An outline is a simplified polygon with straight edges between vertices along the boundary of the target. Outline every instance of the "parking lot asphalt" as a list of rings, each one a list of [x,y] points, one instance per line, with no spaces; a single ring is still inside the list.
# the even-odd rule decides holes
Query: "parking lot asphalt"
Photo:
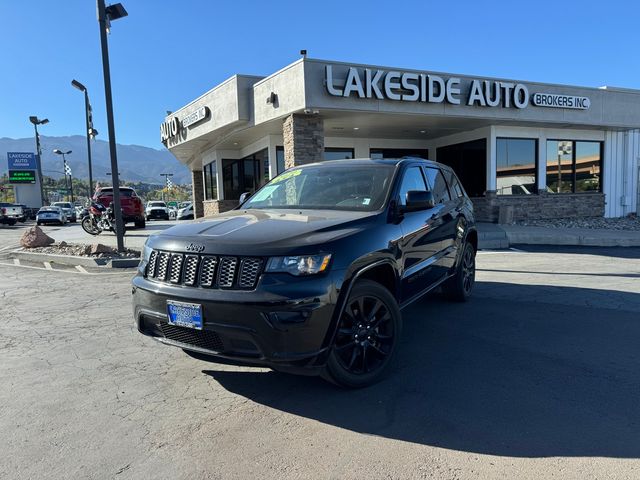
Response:
[[[640,478],[640,348],[640,249],[539,248],[479,253],[476,291],[466,304],[449,303],[433,293],[403,311],[405,326],[400,356],[392,376],[374,387],[355,391],[341,390],[316,378],[290,376],[265,369],[243,368],[202,362],[138,334],[131,319],[129,271],[105,275],[19,267],[0,259],[0,433],[0,478],[121,478],[125,479],[262,478],[456,478],[552,478],[565,479]]]

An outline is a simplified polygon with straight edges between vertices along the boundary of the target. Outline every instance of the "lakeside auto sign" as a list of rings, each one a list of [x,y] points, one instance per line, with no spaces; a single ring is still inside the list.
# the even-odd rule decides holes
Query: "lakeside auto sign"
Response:
[[[36,163],[36,158],[34,153],[28,152],[7,152],[8,164],[8,168],[11,170],[34,170],[37,168]]]
[[[10,184],[32,184],[36,183],[36,157],[34,153],[28,152],[7,152],[9,181]]]
[[[438,75],[412,72],[389,71],[365,68],[360,70],[349,66],[343,86],[335,82],[332,65],[325,65],[325,83],[327,91],[331,96],[348,97],[354,95],[358,98],[414,102],[441,103],[445,102],[454,105],[465,104],[469,106],[497,107],[525,109],[530,103],[539,107],[564,108],[585,110],[589,108],[591,103],[589,97],[583,97],[540,92],[531,94],[525,84],[494,80],[471,79],[468,89],[463,94],[461,85],[463,81],[458,77],[444,78]]]

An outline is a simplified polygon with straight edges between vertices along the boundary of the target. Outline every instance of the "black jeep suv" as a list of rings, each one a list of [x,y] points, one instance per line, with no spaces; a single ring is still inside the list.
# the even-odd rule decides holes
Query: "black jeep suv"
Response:
[[[335,160],[292,168],[272,180],[234,210],[203,221],[176,226],[148,239],[133,285],[134,316],[139,331],[169,345],[179,346],[192,356],[227,363],[266,367],[294,373],[318,374],[335,383],[350,387],[362,387],[380,380],[388,370],[398,348],[402,327],[401,309],[439,285],[450,298],[463,302],[470,296],[475,280],[475,256],[478,240],[471,203],[450,167],[416,158],[396,160]]]

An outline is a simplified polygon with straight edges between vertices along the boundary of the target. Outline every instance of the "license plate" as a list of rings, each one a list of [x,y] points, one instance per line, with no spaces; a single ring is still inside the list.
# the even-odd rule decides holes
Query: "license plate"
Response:
[[[202,311],[202,306],[199,304],[187,303],[167,300],[168,323],[172,325],[200,330],[203,328]]]

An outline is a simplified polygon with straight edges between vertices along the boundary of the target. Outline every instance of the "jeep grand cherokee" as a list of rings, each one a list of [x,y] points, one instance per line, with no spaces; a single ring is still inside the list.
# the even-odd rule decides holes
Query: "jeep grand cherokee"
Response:
[[[293,168],[274,178],[233,211],[187,225],[179,225],[148,238],[133,286],[134,317],[139,331],[200,358],[304,374],[319,374],[328,380],[347,387],[362,387],[378,381],[388,372],[398,349],[402,326],[401,309],[439,285],[450,298],[464,302],[474,286],[477,237],[471,203],[451,168],[421,159],[381,160],[365,159],[330,161]]]

